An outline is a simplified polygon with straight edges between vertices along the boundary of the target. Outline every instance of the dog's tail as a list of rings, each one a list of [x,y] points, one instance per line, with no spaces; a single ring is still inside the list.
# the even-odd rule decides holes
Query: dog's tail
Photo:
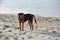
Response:
[[[33,17],[36,24],[37,22],[35,16],[33,14]]]

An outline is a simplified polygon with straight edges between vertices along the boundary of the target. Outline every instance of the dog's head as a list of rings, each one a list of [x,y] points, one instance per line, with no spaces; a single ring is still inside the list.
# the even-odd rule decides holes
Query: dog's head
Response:
[[[18,13],[19,20],[20,19],[24,19],[24,13]]]

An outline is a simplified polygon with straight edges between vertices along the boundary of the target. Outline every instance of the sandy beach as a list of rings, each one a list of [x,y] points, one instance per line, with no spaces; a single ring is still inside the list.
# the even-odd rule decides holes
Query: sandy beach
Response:
[[[24,27],[24,31],[20,31],[19,26],[18,18],[17,14],[0,14],[0,40],[60,40],[60,18],[52,17],[45,17],[39,16],[35,16],[37,21],[37,25],[35,22],[33,23],[34,27],[34,30],[33,31],[29,29],[29,26],[27,22],[25,22]]]

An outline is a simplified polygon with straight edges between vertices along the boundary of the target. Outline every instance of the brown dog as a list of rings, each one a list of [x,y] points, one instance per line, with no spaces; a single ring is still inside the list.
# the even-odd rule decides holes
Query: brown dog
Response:
[[[19,20],[20,30],[22,30],[23,32],[24,28],[24,22],[27,21],[28,21],[29,26],[30,24],[30,29],[33,30],[33,17],[36,24],[37,23],[34,15],[32,14],[30,14],[18,13],[18,18]]]

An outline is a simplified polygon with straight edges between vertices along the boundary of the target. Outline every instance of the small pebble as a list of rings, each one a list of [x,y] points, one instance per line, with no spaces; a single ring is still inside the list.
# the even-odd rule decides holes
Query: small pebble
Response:
[[[38,28],[37,26],[36,28]]]
[[[4,26],[4,27],[9,28],[11,26],[5,25]]]
[[[4,26],[3,30],[7,29],[5,28]]]
[[[27,38],[31,39],[34,37],[30,36]]]
[[[5,37],[5,40],[9,40],[9,37]]]
[[[22,33],[25,34],[26,34],[26,32]]]
[[[0,31],[1,34],[3,32],[1,31]]]
[[[11,32],[13,30],[8,30],[8,32]]]
[[[56,31],[51,31],[54,33],[56,33]]]
[[[24,40],[24,37],[22,37],[22,40]]]

